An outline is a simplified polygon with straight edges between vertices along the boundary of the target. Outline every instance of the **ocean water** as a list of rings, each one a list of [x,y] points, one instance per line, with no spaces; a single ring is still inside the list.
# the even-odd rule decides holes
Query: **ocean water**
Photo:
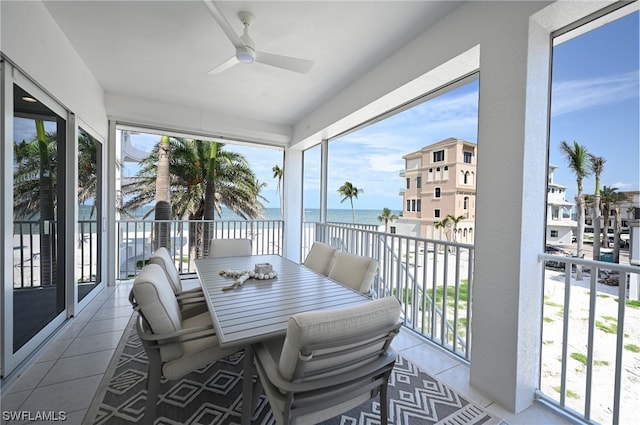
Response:
[[[376,218],[382,213],[382,209],[378,210],[362,209],[355,209],[355,223],[362,224],[378,225],[383,224]],[[353,223],[352,209],[328,209],[327,214],[327,222]],[[320,218],[320,209],[305,209],[304,214],[303,221],[308,222],[317,222]],[[281,220],[282,216],[279,208],[267,208],[264,213],[264,220]],[[226,208],[223,208],[221,216],[216,219],[233,221],[236,220],[243,220],[242,218]],[[142,217],[152,207],[147,207],[136,212],[136,217]],[[393,213],[399,216],[402,213],[399,211],[393,211]],[[153,220],[153,214],[148,219]]]
[[[382,212],[382,210],[355,209],[355,222],[359,224],[365,224],[378,225],[382,223],[377,218]],[[353,215],[351,209],[327,209],[327,222],[353,223]],[[304,209],[303,221],[308,222],[316,222],[320,220],[320,209]],[[280,208],[267,208],[264,215],[266,220],[278,220],[282,219]],[[237,220],[242,218],[229,211],[223,210],[222,220]],[[394,210],[394,214],[398,215],[401,213]]]

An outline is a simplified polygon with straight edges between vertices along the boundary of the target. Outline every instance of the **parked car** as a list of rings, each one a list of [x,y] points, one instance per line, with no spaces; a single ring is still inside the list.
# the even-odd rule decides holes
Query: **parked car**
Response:
[[[558,256],[567,257],[571,256],[571,254],[558,247],[550,245],[545,246],[545,253]],[[564,268],[564,261],[560,261],[546,260],[545,265],[549,267],[560,268]]]
[[[613,236],[609,236],[608,239],[608,247],[610,248],[614,248],[615,246],[615,240]],[[624,239],[620,238],[619,239],[619,246],[621,247],[625,247],[627,243]]]

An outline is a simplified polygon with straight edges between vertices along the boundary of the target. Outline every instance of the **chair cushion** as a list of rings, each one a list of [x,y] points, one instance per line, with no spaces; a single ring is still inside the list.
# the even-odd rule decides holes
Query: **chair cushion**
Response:
[[[190,341],[186,341],[182,343],[183,351],[182,357],[167,362],[163,364],[163,376],[170,380],[177,379],[195,370],[208,365],[222,358],[237,352],[239,348],[224,349],[219,346],[217,336],[214,335]],[[184,320],[182,324],[183,329],[207,325],[212,323],[211,314],[206,312]]]
[[[132,290],[141,312],[154,334],[162,334],[174,332],[182,329],[181,314],[178,303],[162,267],[152,263],[146,265],[135,279]],[[160,352],[162,360],[166,361],[180,357],[183,353],[180,344],[169,344],[161,347]]]
[[[304,266],[326,276],[329,272],[333,263],[337,249],[329,245],[319,242],[314,242],[304,262]]]
[[[328,311],[315,311],[296,314],[289,319],[287,331],[279,361],[280,374],[284,379],[291,380],[297,364],[299,352],[302,347],[314,343],[347,339],[354,336],[372,332],[398,323],[400,315],[400,305],[397,299],[391,297],[387,297],[368,302],[358,306]],[[336,362],[341,362],[341,359],[336,359]]]
[[[149,263],[157,264],[162,267],[167,276],[168,280],[171,285],[175,295],[181,294],[183,290],[180,275],[168,250],[164,247],[161,247],[152,253],[149,259]]]
[[[252,254],[252,245],[250,239],[211,239],[209,246],[209,257],[212,258],[217,257],[240,256],[247,256]]]
[[[335,253],[335,259],[329,272],[328,277],[361,293],[368,293],[371,287],[378,265],[376,260],[366,257],[355,255],[340,251]]]

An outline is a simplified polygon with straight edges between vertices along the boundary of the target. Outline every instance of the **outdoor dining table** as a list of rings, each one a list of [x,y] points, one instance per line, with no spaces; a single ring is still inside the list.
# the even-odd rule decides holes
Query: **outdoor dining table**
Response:
[[[250,424],[252,400],[253,352],[250,344],[285,335],[289,318],[296,313],[319,310],[329,310],[357,305],[370,301],[367,297],[297,263],[277,255],[222,257],[195,260],[195,265],[213,321],[219,343],[223,348],[236,346],[245,350],[244,367],[242,425]],[[272,279],[249,279],[234,289],[222,290],[233,284],[237,278],[221,275],[225,271],[245,271],[254,270],[256,264],[269,263],[278,276]]]

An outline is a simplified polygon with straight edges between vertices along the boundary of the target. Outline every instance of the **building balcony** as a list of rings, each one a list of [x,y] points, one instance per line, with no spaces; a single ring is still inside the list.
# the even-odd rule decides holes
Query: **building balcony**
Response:
[[[344,223],[304,223],[300,249],[304,259],[313,242],[318,240],[345,251],[378,259],[379,267],[373,286],[374,297],[393,296],[402,303],[403,332],[394,344],[402,355],[480,405],[511,423],[569,423],[569,419],[588,421],[590,414],[603,424],[600,407],[628,415],[628,399],[637,393],[621,390],[630,387],[628,371],[640,358],[626,348],[640,344],[629,339],[637,338],[640,315],[634,302],[616,303],[616,299],[627,298],[627,285],[619,282],[638,281],[640,270],[634,267],[540,253],[539,261],[545,265],[545,292],[543,314],[542,376],[555,376],[557,386],[544,377],[536,396],[539,402],[517,415],[511,414],[470,386],[472,327],[475,246],[471,245],[378,232],[376,227]],[[67,321],[60,329],[22,368],[3,384],[3,410],[45,409],[49,405],[65,411],[75,424],[82,421],[133,312],[128,300],[131,283],[152,251],[153,230],[158,222],[141,220],[123,220],[118,222],[117,283],[105,289],[75,317]],[[202,246],[190,244],[187,235],[196,235],[198,226],[211,225],[217,238],[251,238],[255,255],[270,254],[282,255],[284,221],[171,221],[171,251],[181,273],[192,273],[192,255],[201,251]],[[574,335],[574,307],[564,308],[574,302],[586,307],[586,330],[579,335],[586,335],[584,392],[576,396],[574,363],[576,355],[567,348]],[[611,334],[613,350],[604,358],[598,332]],[[577,268],[586,274],[583,281],[574,281]],[[603,306],[605,301],[614,306],[613,312]],[[591,408],[591,399],[598,399],[598,407]],[[25,286],[38,287],[40,282],[33,281]],[[603,381],[602,374],[606,367],[609,378]],[[557,416],[555,410],[564,412],[565,417]]]
[[[132,284],[132,280],[121,280],[117,285],[107,288],[98,296],[76,317],[64,325],[55,336],[33,358],[20,372],[21,376],[4,385],[2,396],[2,412],[43,411],[65,412],[66,424],[82,425],[95,397],[100,391],[100,384],[114,355],[115,350],[124,334],[133,312],[128,300],[129,292]],[[469,365],[454,357],[404,329],[394,341],[394,347],[401,355],[446,384],[468,400],[475,403],[504,420],[503,424],[569,424],[570,422],[538,404],[534,405],[517,415],[511,414],[469,386]]]

